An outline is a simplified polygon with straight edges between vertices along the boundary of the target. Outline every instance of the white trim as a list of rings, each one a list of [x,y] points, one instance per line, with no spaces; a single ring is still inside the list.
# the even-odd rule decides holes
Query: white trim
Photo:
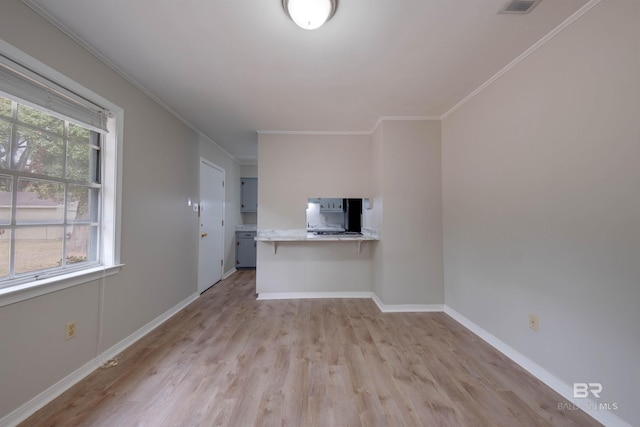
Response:
[[[378,126],[384,121],[440,121],[442,117],[436,116],[380,116],[370,131],[298,131],[276,130],[258,130],[257,135],[369,135],[373,134]]]
[[[104,175],[103,188],[113,188],[115,192],[115,196],[112,201],[113,205],[109,207],[102,203],[102,229],[103,235],[112,236],[111,246],[102,245],[103,249],[108,249],[102,254],[106,260],[117,266],[121,261],[121,230],[123,181],[122,177],[123,173],[124,131],[124,110],[119,108],[110,110],[114,112],[116,129],[111,136],[106,137],[111,143],[109,147],[103,146],[104,155],[110,157],[115,163],[115,176],[112,168],[106,168]]]
[[[146,335],[198,299],[200,295],[197,291],[177,304],[136,331],[110,348],[100,354],[96,359],[98,360],[99,366],[101,366],[109,360],[113,358]]]
[[[81,367],[42,392],[21,406],[5,416],[0,421],[0,425],[5,426],[15,426],[22,422],[37,411],[42,408],[83,379],[102,366],[97,362],[97,358],[90,361]]]
[[[583,411],[599,422],[607,426],[632,427],[612,412],[603,410],[588,409],[592,407],[597,407],[597,403],[589,399],[577,399],[573,397],[573,388],[567,383],[560,379],[507,344],[450,307],[445,305],[444,312],[463,326],[523,368],[532,375],[544,383],[563,397],[577,406],[584,408]]]
[[[581,17],[598,4],[602,0],[591,0],[577,11],[556,27],[504,67],[477,88],[457,103],[440,117],[441,121],[445,119],[451,114],[457,110],[489,86],[494,82],[532,54]]]
[[[256,131],[258,135],[339,135],[370,135],[370,132],[366,131],[296,131],[274,130],[260,130]]]
[[[13,426],[18,424],[52,401],[66,391],[100,367],[110,359],[114,357],[169,319],[194,301],[199,297],[199,293],[195,293],[176,305],[109,349],[100,354],[80,368],[65,377],[10,413],[0,419],[0,425],[5,426]]]
[[[52,15],[45,10],[33,0],[20,0],[26,5],[77,43],[86,50],[122,77],[183,123],[223,152],[239,165],[240,163],[236,158],[191,123],[185,118],[156,96],[118,66],[84,40]]]
[[[284,293],[276,292],[258,293],[257,300],[270,300],[293,299],[320,299],[343,298],[368,298],[372,299],[382,313],[403,312],[444,312],[444,304],[411,304],[389,305],[383,304],[376,294],[372,292],[282,292]]]
[[[5,288],[0,290],[0,307],[6,306],[61,290],[80,285],[106,277],[114,275],[118,273],[123,264],[107,267],[97,267],[78,271],[45,279],[30,282]]]
[[[223,274],[222,280],[224,280],[231,276],[232,275],[237,272],[237,269],[234,267],[229,271]]]
[[[372,298],[372,292],[290,292],[278,293],[280,292],[272,293],[268,292],[258,294],[257,300],[272,300],[295,299],[324,299],[347,298]]]
[[[116,274],[121,266],[120,260],[122,192],[122,163],[124,120],[124,112],[122,108],[6,42],[0,39],[0,53],[11,60],[31,70],[88,101],[108,110],[111,114],[108,120],[109,132],[106,136],[108,142],[102,145],[102,150],[106,160],[103,179],[103,202],[101,206],[101,240],[99,257],[104,265],[79,271],[71,272],[50,278],[8,287],[0,291],[0,307],[10,304],[95,280],[101,277]],[[115,170],[106,165],[113,161]],[[112,192],[113,196],[107,196],[105,192]]]
[[[438,116],[380,116],[374,125],[368,133],[373,134],[380,124],[385,121],[440,121],[442,118]]]
[[[377,305],[381,312],[385,313],[402,312],[444,312],[444,304],[403,304],[385,305],[379,298],[375,293],[372,293],[372,298],[376,305]]]

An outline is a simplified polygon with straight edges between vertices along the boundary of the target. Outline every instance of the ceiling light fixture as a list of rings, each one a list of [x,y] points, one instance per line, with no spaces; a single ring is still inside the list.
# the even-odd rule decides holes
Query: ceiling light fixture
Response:
[[[320,27],[334,15],[338,5],[338,0],[282,0],[282,4],[285,11],[292,20],[300,27],[307,30],[313,30]]]

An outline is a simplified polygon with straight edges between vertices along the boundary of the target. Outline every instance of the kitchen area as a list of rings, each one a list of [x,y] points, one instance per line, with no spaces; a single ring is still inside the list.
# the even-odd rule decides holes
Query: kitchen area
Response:
[[[440,309],[444,299],[442,272],[442,217],[440,165],[440,122],[425,120],[381,120],[371,132],[258,132],[259,190],[258,194],[256,288],[259,299],[293,298],[372,298],[385,306],[420,305],[422,309]],[[359,225],[353,222],[353,215],[361,220]]]
[[[286,242],[356,242],[358,252],[360,254],[363,242],[380,240],[375,230],[362,226],[363,205],[369,207],[369,199],[353,198],[337,198],[309,198],[307,202],[306,217],[306,229],[260,229],[255,240],[270,243],[273,249],[273,253],[277,254],[278,244]]]
[[[272,246],[275,255],[278,245],[284,242],[344,242],[349,241],[356,242],[358,252],[360,254],[363,242],[380,240],[375,230],[362,226],[362,211],[370,206],[370,199],[352,198],[309,198],[307,202],[306,217],[306,229],[257,230],[256,224],[250,223],[257,211],[258,182],[257,178],[243,178],[241,180],[241,204],[240,208],[244,221],[248,222],[236,226],[236,269],[255,269],[257,262],[257,242],[269,242]]]
[[[371,273],[371,245],[380,240],[377,231],[363,225],[363,219],[372,208],[372,203],[368,197],[307,197],[300,201],[298,212],[303,213],[299,218],[301,227],[273,228],[259,228],[256,224],[263,215],[258,208],[268,208],[269,204],[259,204],[258,177],[241,177],[240,210],[243,223],[236,226],[235,235],[236,270],[257,269],[257,275],[278,277],[274,287],[256,286],[259,299],[275,298],[327,296],[331,293],[355,297],[370,297]],[[344,281],[349,282],[345,288]]]

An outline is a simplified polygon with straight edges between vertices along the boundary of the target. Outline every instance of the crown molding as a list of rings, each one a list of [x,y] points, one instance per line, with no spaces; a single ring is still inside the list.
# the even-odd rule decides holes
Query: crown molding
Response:
[[[259,135],[368,135],[371,133],[367,131],[297,131],[275,130],[259,130],[255,132]]]
[[[138,89],[168,112],[203,138],[209,143],[219,149],[237,163],[240,164],[239,160],[227,151],[171,107],[155,95],[121,68],[93,47],[56,18],[32,0],[22,0],[20,1],[30,8],[90,53]]]
[[[384,121],[438,121],[442,118],[434,116],[380,116],[370,131],[300,131],[278,130],[257,130],[258,135],[369,135],[373,134],[376,128]]]
[[[581,8],[530,47],[495,74],[473,91],[457,103],[439,118],[443,120],[460,108],[494,82],[551,40],[602,1],[603,0],[591,0]]]
[[[440,121],[442,117],[434,116],[381,116],[374,125],[368,133],[373,134],[380,124],[381,124],[385,121]]]

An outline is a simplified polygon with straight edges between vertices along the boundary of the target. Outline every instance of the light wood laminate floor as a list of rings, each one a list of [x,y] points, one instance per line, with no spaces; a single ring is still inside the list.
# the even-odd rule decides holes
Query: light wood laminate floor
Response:
[[[192,304],[125,351],[115,367],[99,369],[24,422],[23,426],[296,426],[589,426],[600,425],[581,411],[558,410],[558,404],[567,401],[443,313],[381,313],[370,299],[351,299],[257,301],[255,297],[255,271],[242,271],[215,285]]]

